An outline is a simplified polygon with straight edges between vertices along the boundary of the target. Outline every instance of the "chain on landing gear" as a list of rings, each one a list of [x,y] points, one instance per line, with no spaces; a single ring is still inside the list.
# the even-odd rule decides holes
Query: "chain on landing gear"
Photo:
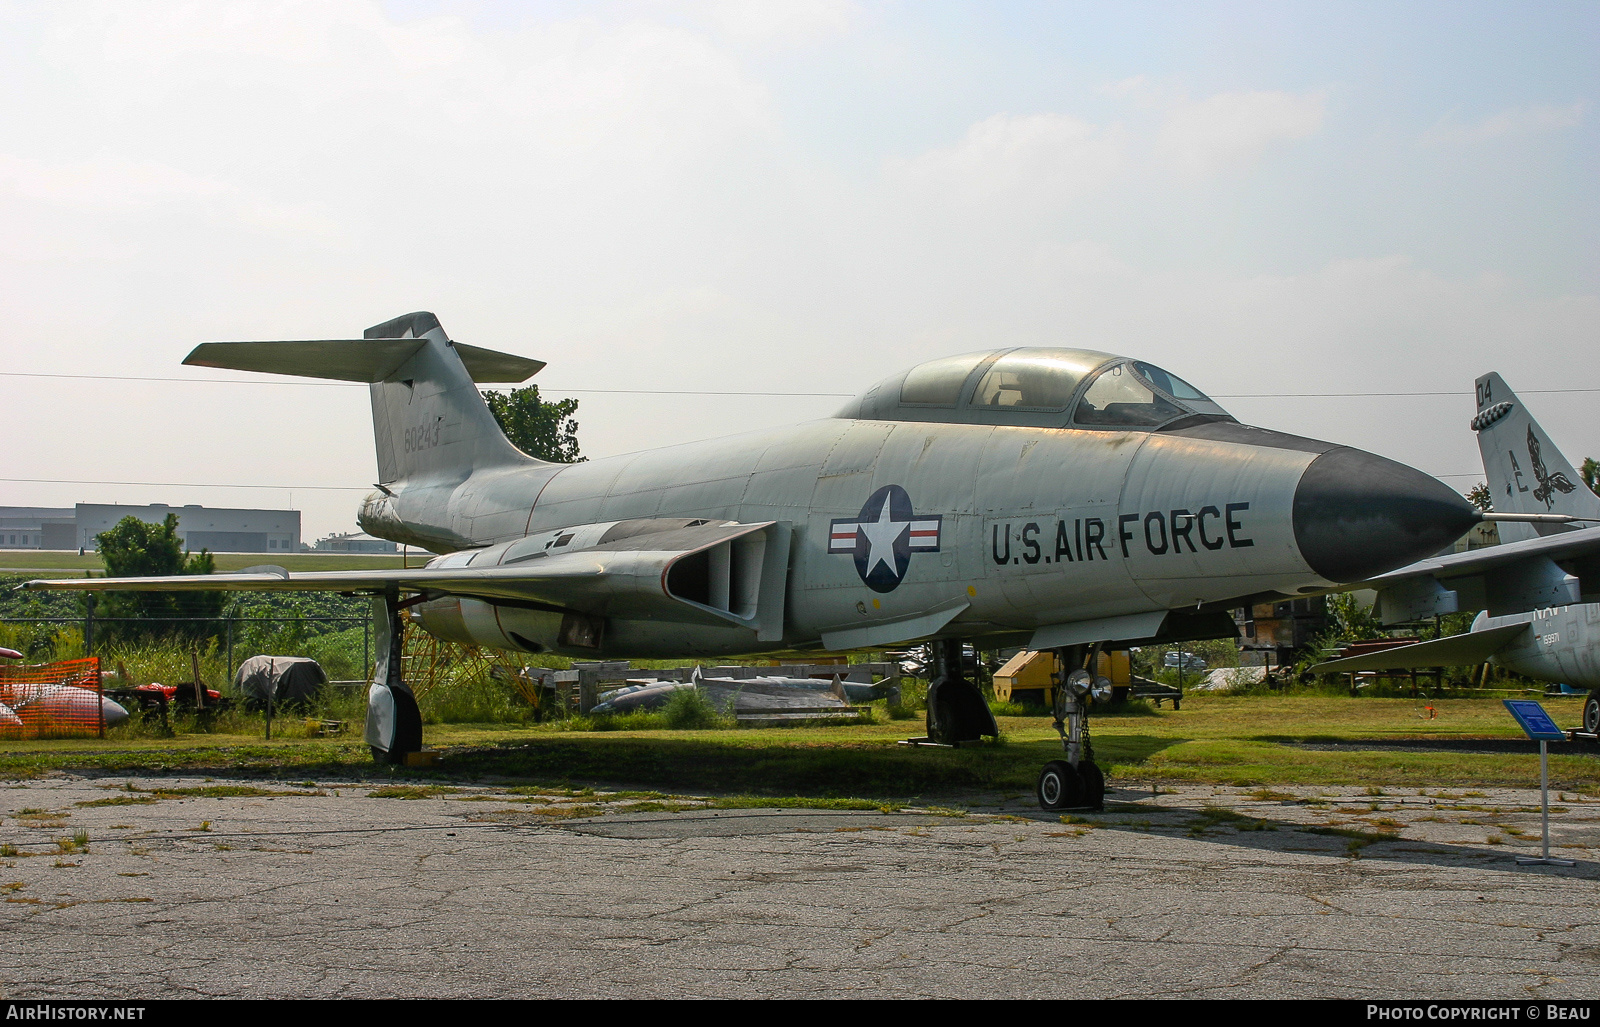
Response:
[[[1042,770],[1037,785],[1037,795],[1041,808],[1052,811],[1074,809],[1102,809],[1105,784],[1103,773],[1094,761],[1088,721],[1088,701],[1097,684],[1088,671],[1082,668],[1071,671],[1062,682],[1058,671],[1054,691],[1054,725],[1062,739],[1067,759],[1048,762]],[[1081,650],[1057,654],[1059,663],[1063,668],[1073,663]],[[1092,665],[1095,649],[1084,662]]]

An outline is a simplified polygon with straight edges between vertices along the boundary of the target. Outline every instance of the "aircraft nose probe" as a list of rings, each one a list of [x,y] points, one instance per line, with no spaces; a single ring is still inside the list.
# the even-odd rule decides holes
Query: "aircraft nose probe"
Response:
[[[1458,494],[1433,477],[1401,463],[1353,448],[1340,447],[1319,455],[1305,470],[1296,489],[1293,505],[1293,526],[1296,542],[1309,568],[1326,579],[1343,583],[1359,581],[1433,555],[1451,544],[1481,519],[1481,513]]]

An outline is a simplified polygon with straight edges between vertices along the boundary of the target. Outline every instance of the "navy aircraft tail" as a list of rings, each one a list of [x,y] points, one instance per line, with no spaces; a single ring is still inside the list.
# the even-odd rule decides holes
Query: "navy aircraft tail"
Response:
[[[380,485],[387,489],[404,484],[459,482],[477,471],[543,463],[517,450],[504,436],[477,389],[477,384],[523,382],[545,366],[543,362],[450,341],[434,313],[413,312],[367,329],[362,339],[338,340],[206,343],[191,351],[184,364],[368,383],[370,389]]]
[[[1477,436],[1495,512],[1531,514],[1564,514],[1589,520],[1600,520],[1600,498],[1590,491],[1578,473],[1499,374],[1492,371],[1476,380],[1477,413],[1470,424]],[[1502,522],[1498,526],[1502,542],[1510,542],[1574,530],[1582,525]]]

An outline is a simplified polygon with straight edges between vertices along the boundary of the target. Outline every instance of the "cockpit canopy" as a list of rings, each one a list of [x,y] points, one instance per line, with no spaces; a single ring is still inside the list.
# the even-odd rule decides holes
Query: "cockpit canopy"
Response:
[[[934,359],[881,382],[839,411],[839,417],[881,420],[995,424],[1111,430],[1145,430],[1234,418],[1193,386],[1154,365],[1098,351],[1050,348],[1012,348]]]

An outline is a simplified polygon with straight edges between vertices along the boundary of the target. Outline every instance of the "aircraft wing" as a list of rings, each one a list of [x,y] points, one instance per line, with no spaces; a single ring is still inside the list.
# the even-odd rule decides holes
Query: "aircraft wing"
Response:
[[[94,578],[27,581],[22,587],[29,589],[81,591],[322,591],[381,593],[394,586],[401,592],[455,594],[523,599],[569,594],[608,576],[608,567],[599,554],[577,553],[546,560],[535,572],[525,567],[494,568],[398,569],[310,572],[292,572],[274,567],[255,569],[246,572],[156,577]]]
[[[780,559],[747,561],[749,582],[733,590],[754,597],[754,609],[744,609],[706,589],[707,568],[719,550],[738,543],[756,543],[764,550],[773,538],[787,539],[773,521],[753,524],[703,524],[630,537],[549,557],[541,549],[506,566],[438,566],[404,569],[291,572],[279,567],[260,567],[237,573],[154,577],[54,579],[25,582],[25,589],[83,591],[331,591],[379,595],[391,589],[432,598],[455,596],[602,616],[628,616],[683,623],[768,625],[775,616],[781,626],[783,570],[788,553],[785,544]],[[509,555],[503,549],[480,551],[486,559],[506,559]],[[478,560],[471,551],[446,559]]]
[[[1529,623],[1517,623],[1390,649],[1368,654],[1325,662],[1308,668],[1308,673],[1340,673],[1373,670],[1411,669],[1446,666],[1468,666],[1484,662],[1519,636],[1531,630]]]
[[[1444,579],[1467,576],[1533,558],[1542,558],[1559,561],[1600,555],[1600,527],[1591,527],[1532,539],[1430,558],[1351,586],[1355,588],[1380,588],[1404,579],[1426,575]]]
[[[1429,619],[1436,615],[1472,609],[1487,609],[1494,616],[1580,602],[1585,578],[1593,592],[1600,577],[1600,527],[1591,527],[1427,559],[1347,587],[1351,589],[1370,588],[1378,591],[1377,614],[1384,625]]]

